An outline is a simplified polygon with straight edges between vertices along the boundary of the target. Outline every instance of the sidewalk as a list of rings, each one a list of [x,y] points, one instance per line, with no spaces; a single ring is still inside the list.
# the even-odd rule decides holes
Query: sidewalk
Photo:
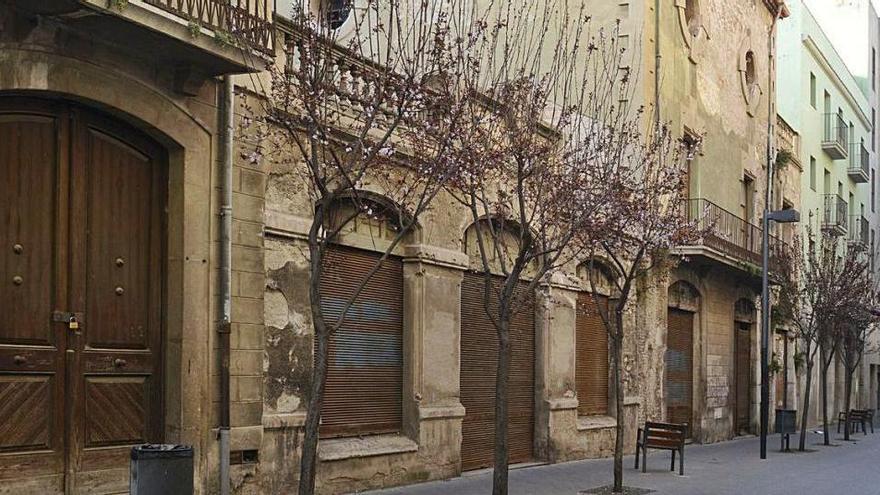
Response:
[[[854,441],[844,442],[841,435],[832,430],[832,447],[821,446],[822,436],[808,433],[806,453],[796,453],[797,437],[792,435],[791,444],[794,449],[791,453],[780,453],[779,435],[771,435],[768,440],[768,459],[759,460],[759,439],[752,437],[709,445],[691,445],[686,448],[685,477],[669,472],[670,455],[666,452],[656,452],[648,456],[648,472],[644,474],[633,469],[633,456],[624,457],[624,484],[630,486],[651,489],[658,495],[880,495],[880,430],[874,435],[853,434]],[[612,464],[609,458],[511,469],[510,475],[510,495],[577,495],[579,491],[612,484]],[[450,480],[370,492],[371,495],[486,495],[491,493],[491,471],[483,470]]]

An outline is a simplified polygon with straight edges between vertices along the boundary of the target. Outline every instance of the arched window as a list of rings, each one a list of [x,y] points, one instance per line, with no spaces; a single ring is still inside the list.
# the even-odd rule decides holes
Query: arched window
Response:
[[[745,72],[746,84],[751,87],[756,83],[756,77],[755,56],[753,51],[749,50],[745,56]]]
[[[688,30],[693,37],[698,36],[701,25],[700,22],[700,17],[699,4],[698,0],[686,0],[684,12],[686,23]]]
[[[347,21],[351,14],[352,8],[352,0],[324,0],[325,7],[323,9],[326,13],[326,17],[328,24],[331,29],[338,29]]]
[[[392,255],[380,262],[385,250],[406,220],[392,203],[384,198],[367,193],[359,193],[357,197],[343,198],[329,208],[325,225],[328,232],[339,231],[325,255],[320,281],[322,312],[328,324],[335,325],[345,312],[342,325],[330,336],[327,379],[322,409],[321,437],[339,437],[401,432],[403,416],[403,263],[400,257]],[[363,283],[363,289],[352,302],[351,296]]]

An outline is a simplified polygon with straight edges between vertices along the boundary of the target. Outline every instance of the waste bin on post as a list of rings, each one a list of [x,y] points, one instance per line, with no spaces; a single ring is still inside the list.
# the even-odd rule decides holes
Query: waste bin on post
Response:
[[[781,434],[781,451],[789,451],[789,438],[790,434],[796,433],[796,418],[797,412],[796,410],[776,409],[776,433]]]
[[[193,495],[193,448],[185,445],[153,444],[146,444],[133,447],[131,451],[130,482],[130,495]]]

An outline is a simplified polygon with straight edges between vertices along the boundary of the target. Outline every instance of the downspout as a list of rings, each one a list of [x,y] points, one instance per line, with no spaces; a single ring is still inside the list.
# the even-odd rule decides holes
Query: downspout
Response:
[[[234,121],[233,100],[233,80],[230,74],[223,78],[218,107],[219,141],[218,162],[220,173],[221,202],[219,212],[219,285],[218,290],[220,298],[219,303],[220,310],[218,326],[220,373],[220,420],[219,429],[220,455],[219,478],[221,495],[228,495],[230,491],[230,373],[229,368],[230,352],[231,310],[231,264],[232,196],[233,125]]]
[[[660,77],[661,61],[660,34],[660,0],[655,0],[654,4],[655,16],[654,14],[655,32],[655,59],[654,82],[654,102],[655,124],[655,132],[659,129],[661,121],[660,106],[660,87],[661,75]]]
[[[765,189],[765,203],[762,218],[762,288],[761,365],[760,438],[760,459],[766,459],[767,439],[769,427],[769,367],[770,311],[768,270],[769,262],[769,214],[771,210],[775,155],[773,147],[773,134],[775,118],[774,111],[774,53],[774,42],[776,27],[784,8],[784,4],[777,3],[777,7],[768,36],[768,112],[766,154],[766,173],[767,181]]]

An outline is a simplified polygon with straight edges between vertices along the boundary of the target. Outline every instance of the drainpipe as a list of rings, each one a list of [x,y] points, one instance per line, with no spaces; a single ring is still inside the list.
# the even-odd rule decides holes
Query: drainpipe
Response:
[[[220,172],[220,184],[221,194],[219,214],[220,221],[219,228],[219,303],[220,311],[217,329],[219,341],[220,381],[220,422],[219,426],[220,458],[220,495],[230,495],[230,373],[229,369],[231,318],[231,267],[232,191],[233,121],[234,116],[233,105],[233,80],[230,74],[223,78],[221,92],[219,96],[218,115],[219,140],[218,161]]]
[[[770,319],[770,308],[768,278],[769,254],[769,214],[771,207],[775,156],[773,146],[773,134],[775,118],[774,111],[774,83],[773,78],[774,56],[773,52],[776,27],[784,8],[784,4],[777,3],[777,9],[775,13],[768,37],[768,113],[766,155],[766,175],[767,179],[764,210],[762,218],[762,236],[763,240],[762,253],[762,298],[761,357],[760,448],[760,459],[766,459],[767,453],[767,438],[769,427],[769,361]]]
[[[660,34],[660,0],[655,0],[654,5],[655,14],[654,18],[655,38],[655,65],[654,88],[654,102],[655,124],[655,132],[659,129],[661,121],[660,106],[660,87],[661,75],[660,77],[661,61]]]

